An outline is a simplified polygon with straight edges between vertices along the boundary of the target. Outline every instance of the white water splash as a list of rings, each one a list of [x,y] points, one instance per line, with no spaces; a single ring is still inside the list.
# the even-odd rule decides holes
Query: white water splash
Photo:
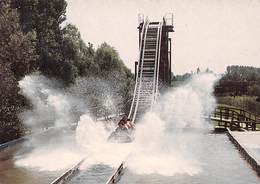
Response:
[[[128,158],[127,166],[133,172],[140,174],[157,174],[169,176],[177,174],[183,174],[194,175],[203,171],[203,161],[199,159],[199,155],[205,148],[196,146],[196,142],[203,140],[203,133],[209,131],[209,124],[202,118],[202,114],[211,112],[214,108],[215,104],[215,100],[212,95],[214,82],[216,81],[216,76],[209,74],[205,74],[201,75],[197,75],[185,85],[167,93],[160,100],[152,112],[145,114],[143,118],[136,128],[136,134],[133,151]]]
[[[76,136],[77,142],[81,150],[84,154],[86,158],[84,163],[83,168],[89,167],[95,164],[103,164],[108,165],[112,167],[117,167],[123,159],[124,160],[131,150],[132,144],[123,144],[111,143],[107,141],[108,136],[110,135],[111,131],[106,131],[104,127],[104,122],[95,122],[87,115],[83,115],[80,119],[79,124],[76,131]]]
[[[82,169],[90,167],[96,164],[103,164],[115,167],[119,165],[121,161],[127,157],[127,165],[130,170],[139,174],[157,174],[169,176],[177,174],[185,174],[194,175],[203,172],[203,161],[197,158],[205,148],[196,146],[196,141],[200,141],[203,136],[201,136],[204,131],[208,131],[209,125],[201,117],[202,114],[210,112],[214,107],[215,101],[212,95],[213,85],[216,79],[213,75],[196,75],[192,80],[185,85],[170,92],[161,97],[159,102],[152,112],[147,113],[136,127],[136,132],[135,141],[130,144],[119,144],[107,142],[107,138],[111,132],[106,130],[103,122],[95,122],[86,114],[81,116],[75,133],[74,142],[75,149],[69,146],[70,142],[60,146],[54,145],[46,148],[35,150],[25,158],[17,159],[16,164],[27,167],[37,168],[40,170],[58,170],[67,168],[78,160],[85,158]],[[42,105],[51,104],[52,108],[62,113],[57,113],[61,118],[66,118],[67,111],[59,107],[64,105],[66,109],[66,99],[63,104],[59,93],[54,93],[56,94],[43,103],[38,104],[40,113],[46,110]],[[35,105],[37,108],[37,95],[34,95],[35,101]],[[42,87],[41,94],[46,94]]]
[[[17,156],[15,164],[18,166],[22,167],[26,167],[30,168],[37,169],[40,171],[57,171],[67,169],[73,166],[83,158],[83,154],[82,154],[74,149],[68,149],[65,144],[63,146],[59,145],[55,147],[51,146],[47,146],[33,150],[33,151],[24,157],[20,158],[18,157]]]
[[[115,167],[123,160],[130,151],[131,144],[122,144],[108,143],[107,139],[114,127],[109,131],[105,127],[103,122],[94,122],[88,114],[83,114],[80,118],[77,129],[73,134],[69,132],[70,135],[62,134],[58,134],[47,132],[44,137],[37,138],[33,138],[26,144],[34,147],[32,151],[24,155],[17,155],[15,159],[15,164],[21,167],[33,168],[42,171],[55,171],[65,169],[67,169],[85,157],[83,168],[90,167],[93,165],[101,163]],[[61,89],[57,89],[58,82],[52,81],[42,76],[34,75],[32,76],[27,76],[19,82],[19,86],[21,89],[21,93],[29,99],[32,104],[32,110],[25,111],[21,116],[24,123],[34,129],[39,129],[46,126],[53,126],[59,129],[64,126],[74,123],[73,120],[72,108],[79,104],[78,108],[81,112],[86,111],[85,106],[77,99],[63,93]],[[114,106],[112,98],[106,98],[106,107]]]
[[[31,104],[31,109],[27,110],[20,115],[23,123],[27,126],[31,128],[34,133],[25,144],[23,149],[31,151],[25,154],[20,154],[20,150],[15,158],[15,164],[21,167],[27,167],[36,169],[42,171],[55,171],[69,168],[83,157],[78,148],[74,146],[75,142],[75,132],[69,131],[64,128],[69,126],[75,123],[76,115],[81,114],[86,111],[85,105],[79,100],[64,93],[61,86],[58,82],[39,75],[29,75],[31,76],[26,76],[19,82],[20,92],[28,99]],[[45,131],[41,128],[52,127]]]
[[[20,116],[24,124],[28,126],[33,129],[40,129],[41,127],[60,126],[65,126],[69,124],[74,123],[73,121],[75,120],[74,115],[72,112],[75,108],[77,112],[82,113],[86,111],[86,108],[83,103],[79,100],[63,93],[60,84],[56,81],[51,80],[43,76],[37,75],[32,75],[28,76],[25,76],[23,80],[19,81],[19,86],[21,90],[21,94],[25,96],[30,102],[32,106],[32,109],[27,111],[23,112]]]

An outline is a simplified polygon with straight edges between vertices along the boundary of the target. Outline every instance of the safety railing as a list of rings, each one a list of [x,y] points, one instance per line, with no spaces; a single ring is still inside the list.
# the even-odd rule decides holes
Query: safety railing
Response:
[[[217,106],[211,115],[210,119],[218,122],[218,124],[217,125],[221,127],[229,128],[232,130],[236,129],[240,129],[253,130],[253,131],[257,130],[257,126],[260,126],[260,120],[259,118],[260,116],[254,113],[238,108],[233,107]]]
[[[160,45],[159,41],[160,39],[161,23],[159,23],[158,32],[156,40],[156,51],[155,62],[154,67],[155,65],[154,72],[153,87],[153,92],[152,97],[153,95],[153,100],[151,108],[152,109],[156,99],[156,92],[157,86],[156,88],[157,80],[156,82],[157,78],[157,74],[158,76],[157,71],[158,66],[157,62],[158,64],[160,60],[158,56],[159,52],[158,50],[160,50]]]
[[[131,106],[130,111],[128,117],[128,118],[132,118],[132,122],[134,122],[138,105],[138,101],[140,94],[140,89],[142,82],[142,70],[143,64],[144,52],[142,52],[145,48],[145,43],[147,31],[149,23],[148,17],[142,28],[141,37],[141,41],[139,47],[139,56],[140,60],[139,60],[137,68],[137,74],[135,86],[134,95],[133,97]],[[140,78],[139,75],[139,69],[141,63],[141,67]],[[143,42],[144,44],[142,44]],[[136,96],[137,94],[137,98]]]
[[[160,33],[159,42],[159,47],[158,51],[157,64],[156,71],[154,71],[158,74],[156,75],[157,79],[156,77],[156,82],[155,87],[156,85],[155,94],[155,101],[159,100],[158,99],[159,93],[159,71],[160,61],[161,53],[161,49],[160,45],[161,47],[161,43],[162,27],[162,23],[161,23],[160,27],[160,31],[159,35]]]
[[[139,83],[138,90],[137,94],[136,105],[132,120],[133,124],[135,121],[136,115],[138,107],[140,95],[142,84],[142,83],[143,67],[145,50],[146,42],[147,33],[149,24],[149,20],[147,19],[145,32],[144,37],[143,46],[143,50],[142,54],[141,63],[140,62],[141,66],[140,73]]]

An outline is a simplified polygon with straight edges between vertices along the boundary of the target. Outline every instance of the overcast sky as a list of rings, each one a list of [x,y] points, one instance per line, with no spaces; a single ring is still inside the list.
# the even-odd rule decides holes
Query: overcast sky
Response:
[[[195,71],[198,66],[202,69],[210,68],[218,73],[224,72],[227,65],[247,65],[260,67],[260,0],[68,0],[67,15],[68,21],[77,26],[85,42],[91,42],[96,47],[103,42],[107,42],[116,49],[127,66],[133,71],[134,67],[134,62],[138,57],[138,13],[142,13],[151,20],[161,20],[165,13],[173,11],[174,19],[175,32],[171,34],[173,40],[172,67],[172,71],[176,74],[181,74],[186,72]]]

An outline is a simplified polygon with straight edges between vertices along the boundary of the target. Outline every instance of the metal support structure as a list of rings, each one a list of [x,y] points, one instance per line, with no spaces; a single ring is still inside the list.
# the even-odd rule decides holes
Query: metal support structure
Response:
[[[145,22],[139,19],[139,50],[140,54],[138,64],[135,70],[135,78],[136,82],[133,100],[128,117],[134,122],[137,119],[148,110],[152,108],[158,98],[159,94],[159,90],[164,86],[169,86],[171,82],[171,40],[169,37],[169,32],[173,32],[173,17],[171,13],[170,16],[163,17],[163,20],[160,22],[149,22],[147,18]]]
[[[172,74],[171,69],[172,65],[171,60],[172,62],[172,55],[171,57],[172,51],[172,42],[171,38],[168,38],[168,46],[169,44],[168,53],[168,57],[169,59],[167,60],[171,61],[169,63],[169,69],[170,77],[170,81],[169,86],[171,83],[172,77],[171,72]]]

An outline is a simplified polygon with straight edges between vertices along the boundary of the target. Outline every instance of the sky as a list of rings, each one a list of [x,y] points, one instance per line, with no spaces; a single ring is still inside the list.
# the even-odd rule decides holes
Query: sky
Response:
[[[181,74],[193,71],[198,67],[202,70],[208,68],[218,73],[223,73],[228,65],[244,65],[260,67],[260,0],[67,0],[68,4],[67,11],[67,21],[77,26],[84,41],[93,43],[96,49],[101,43],[106,42],[114,47],[119,53],[127,67],[134,71],[134,63],[138,58],[138,13],[148,16],[151,21],[161,21],[163,16],[167,13],[173,13],[174,28],[175,32],[170,34],[172,41],[172,70],[174,74]]]

